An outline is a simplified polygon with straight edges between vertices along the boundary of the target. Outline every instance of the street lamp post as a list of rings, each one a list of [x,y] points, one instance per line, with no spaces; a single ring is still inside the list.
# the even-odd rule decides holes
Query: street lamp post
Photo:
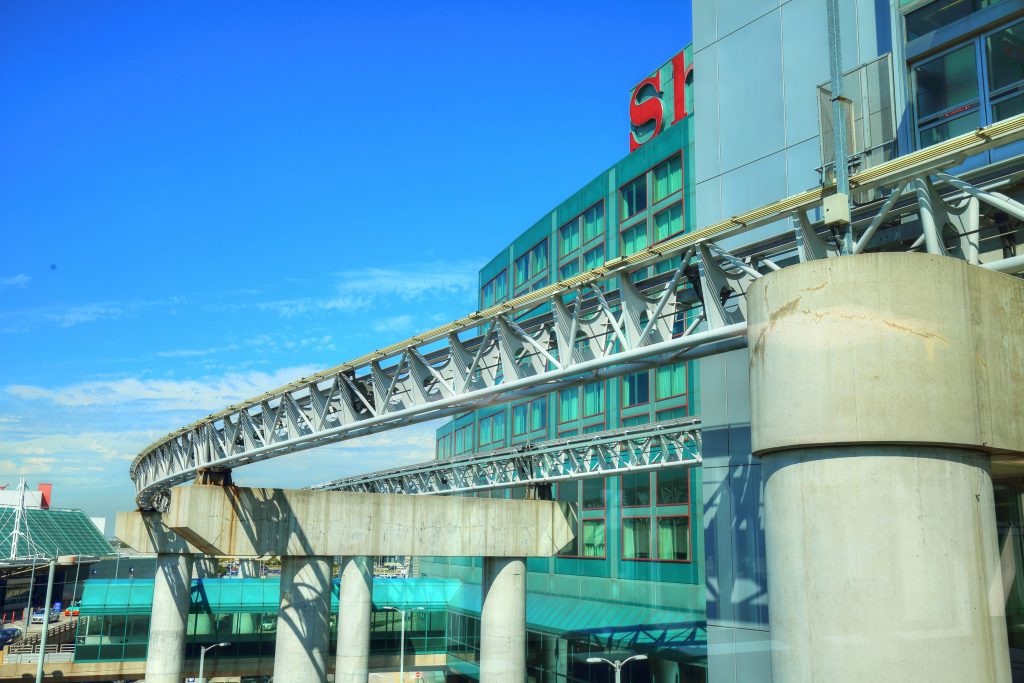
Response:
[[[643,654],[639,654],[629,657],[624,660],[610,660],[598,657],[590,657],[586,659],[587,663],[591,664],[603,662],[613,667],[615,672],[615,683],[621,683],[621,668],[631,661],[638,660],[646,660],[647,656]]]
[[[401,616],[400,654],[400,681],[404,683],[404,647],[405,625],[405,620],[407,612],[416,611],[422,611],[424,607],[418,607],[407,610],[389,606],[385,606],[383,609],[398,612]]]
[[[205,647],[201,647],[201,651],[199,664],[198,679],[198,683],[205,683],[204,672],[204,664],[205,656],[207,651],[215,648],[229,646],[230,642],[223,642]]]

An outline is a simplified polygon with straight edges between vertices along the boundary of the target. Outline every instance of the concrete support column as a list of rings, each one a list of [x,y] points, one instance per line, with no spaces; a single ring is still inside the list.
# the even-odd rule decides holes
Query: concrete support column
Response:
[[[654,683],[680,683],[680,665],[675,661],[659,658],[652,657],[648,661],[651,674]]]
[[[146,683],[181,683],[184,676],[185,639],[189,608],[193,559],[191,554],[161,553],[157,555],[146,667]]]
[[[322,683],[326,681],[329,646],[330,604],[332,581],[332,558],[328,556],[282,556],[280,609],[277,622],[274,668],[275,683]]]
[[[542,651],[543,683],[557,683],[560,677],[565,677],[567,673],[567,642],[555,636],[542,636]]]
[[[370,644],[370,626],[372,601],[373,561],[369,556],[355,556],[341,558],[339,571],[340,583],[337,649],[335,683],[365,683],[368,679],[368,664]]]
[[[239,578],[262,578],[260,571],[261,563],[259,559],[251,558],[239,558]]]
[[[993,463],[1009,463],[1024,451],[1024,282],[946,257],[916,254],[872,254],[808,262],[763,276],[748,290],[752,448],[763,461],[766,552],[773,677],[778,681],[825,680],[835,683],[863,681],[1011,680],[991,479]]]
[[[218,578],[220,574],[219,562],[217,558],[205,555],[195,555],[193,559],[193,568],[192,572],[193,578],[200,579]]]
[[[480,667],[480,683],[522,683],[526,676],[526,558],[485,557],[483,563],[482,586]]]

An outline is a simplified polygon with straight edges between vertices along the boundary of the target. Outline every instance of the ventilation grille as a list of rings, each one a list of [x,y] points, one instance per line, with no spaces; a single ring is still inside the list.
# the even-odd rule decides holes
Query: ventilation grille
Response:
[[[895,135],[896,127],[895,119],[891,55],[887,54],[842,75],[843,98],[851,101],[842,105],[846,120],[847,146],[852,172],[862,171],[893,159],[896,155]],[[833,138],[832,107],[830,82],[818,86],[820,144],[823,163],[824,183],[831,183],[834,179],[835,152]]]

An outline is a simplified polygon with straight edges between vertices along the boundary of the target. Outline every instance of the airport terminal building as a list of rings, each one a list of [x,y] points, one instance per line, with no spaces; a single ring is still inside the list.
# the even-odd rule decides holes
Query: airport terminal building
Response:
[[[658,449],[667,436],[698,428],[700,458],[608,476],[552,477],[550,485],[479,490],[468,495],[493,498],[552,497],[572,512],[577,539],[553,557],[527,560],[527,678],[546,683],[613,680],[611,669],[585,660],[646,655],[622,670],[623,681],[784,683],[773,671],[762,461],[751,453],[750,351],[742,349],[590,381],[457,415],[436,431],[437,463],[480,454],[611,443],[626,437]],[[745,212],[832,182],[835,173],[826,4],[820,0],[694,0],[693,42],[624,93],[623,157],[596,176],[515,236],[479,272],[479,309],[491,307]],[[1024,112],[1024,0],[840,0],[842,98],[851,173],[861,172]],[[411,578],[378,582],[374,587],[373,655],[390,658],[396,649],[394,608],[414,610],[408,627],[422,665],[460,681],[479,679],[481,560],[418,557]],[[274,579],[206,579],[194,586],[186,656],[225,639],[236,645],[216,655],[228,671],[266,674],[273,641]],[[92,662],[142,660],[148,620],[147,580],[86,582],[76,658]],[[1014,680],[1024,680],[1024,479],[1010,467],[992,470],[1003,586],[993,586],[989,597],[1004,607]],[[955,172],[1018,201],[1024,200],[1024,143],[1017,142],[962,159]],[[763,226],[726,246],[739,269],[757,262],[780,267],[798,261],[797,217]],[[996,212],[977,227],[981,261],[1024,256],[1024,221]],[[921,227],[903,215],[880,225],[868,252],[879,246],[919,251]],[[667,282],[679,257],[631,273],[636,285]],[[875,190],[852,193],[854,217],[887,198]],[[705,324],[683,304],[672,325],[677,335]],[[862,563],[861,549],[835,536],[834,553],[852,564]],[[696,301],[700,280],[679,280],[679,302]],[[921,632],[893,632],[894,644],[929,638],[923,617]],[[866,564],[863,591],[874,586]],[[548,313],[543,304],[523,317]],[[231,657],[250,664],[230,668]],[[956,395],[935,400],[970,401]]]

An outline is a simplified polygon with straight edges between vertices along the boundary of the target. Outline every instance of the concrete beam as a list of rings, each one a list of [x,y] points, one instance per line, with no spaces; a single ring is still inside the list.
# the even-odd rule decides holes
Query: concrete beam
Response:
[[[498,500],[434,496],[398,495],[193,485],[173,489],[169,509],[163,516],[166,525],[202,552],[217,556],[250,557],[273,555],[311,556],[398,555],[517,557],[551,557],[572,540],[575,531],[555,501]]]
[[[140,553],[151,554],[201,554],[203,551],[189,544],[169,528],[163,520],[161,513],[149,511],[144,512],[136,511],[134,512],[118,512],[116,516],[114,536],[126,546]]]

